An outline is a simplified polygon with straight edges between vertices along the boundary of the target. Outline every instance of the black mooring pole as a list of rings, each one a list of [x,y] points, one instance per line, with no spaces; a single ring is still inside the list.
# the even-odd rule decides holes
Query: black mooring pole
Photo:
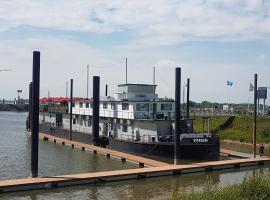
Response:
[[[30,82],[29,85],[29,104],[28,102],[29,106],[28,121],[28,128],[27,126],[29,133],[31,130],[31,126],[32,122],[31,124],[32,120],[32,82]]]
[[[32,85],[32,106],[31,104],[32,109],[31,128],[32,132],[31,137],[31,175],[33,178],[38,176],[38,152],[39,132],[39,106],[40,86],[40,52],[34,50],[33,55],[33,64]]]
[[[256,131],[257,127],[256,129],[257,125],[257,79],[258,75],[256,73],[254,76],[254,112],[253,127],[253,157],[256,158]]]
[[[93,144],[95,145],[99,145],[99,107],[100,85],[100,77],[98,76],[93,76],[93,116],[92,132],[93,138]]]
[[[188,77],[187,82],[187,94],[186,109],[186,117],[189,118],[190,116],[190,110],[189,112],[190,108],[190,80]]]
[[[174,164],[179,164],[180,156],[180,123],[181,113],[180,109],[181,109],[180,105],[181,91],[181,68],[177,67],[175,71],[175,123],[174,142]]]
[[[108,96],[108,85],[106,83],[105,90],[105,96]]]
[[[69,106],[70,110],[70,126],[69,139],[71,142],[72,138],[72,127],[73,121],[72,117],[73,115],[72,111],[73,103],[73,79],[71,79],[70,82],[70,108]]]

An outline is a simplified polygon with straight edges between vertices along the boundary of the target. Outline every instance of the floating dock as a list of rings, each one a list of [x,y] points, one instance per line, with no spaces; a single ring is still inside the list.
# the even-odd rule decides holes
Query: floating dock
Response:
[[[133,155],[126,153],[113,150],[96,146],[75,141],[71,141],[67,139],[50,135],[48,134],[43,133],[39,133],[39,135],[40,139],[53,141],[53,142],[57,143],[61,143],[63,145],[69,145],[73,148],[75,147],[83,149],[81,150],[86,150],[91,151],[95,153],[99,153],[104,155],[108,157],[113,157],[121,159],[123,161],[128,161],[134,163],[138,163],[140,167],[148,166],[149,167],[155,167],[171,165],[167,163],[154,160],[139,156]]]
[[[253,154],[244,153],[230,150],[226,149],[220,149],[220,155],[228,157],[241,158],[252,158],[253,156]]]
[[[172,165],[154,160],[117,151],[75,141],[71,141],[64,138],[56,137],[48,134],[40,133],[39,135],[40,139],[48,140],[65,145],[69,145],[73,148],[75,147],[91,151],[95,153],[100,153],[108,157],[115,157],[120,159],[123,161],[129,161],[134,163],[138,163],[140,167],[149,166],[148,168],[141,168],[100,172],[77,174],[66,175],[47,177],[4,180],[0,181],[0,193],[44,189],[49,189],[61,187],[72,186],[87,184],[91,184],[103,182],[115,181],[151,177],[165,176],[177,174],[184,174],[200,172],[206,172],[216,170],[229,169],[252,166],[266,165],[270,165],[270,157],[252,158],[206,162],[197,163],[181,165]],[[226,150],[222,150],[221,153],[229,155],[235,154],[235,152]]]
[[[99,183],[104,182],[124,180],[141,178],[150,177],[165,176],[177,174],[184,174],[200,172],[206,172],[216,170],[237,168],[251,166],[266,165],[270,165],[270,158],[266,157],[256,158],[243,159],[231,160],[197,163],[185,165],[171,165],[156,167],[121,170],[102,172],[89,173],[58,176],[49,177],[33,178],[6,180],[0,181],[0,193],[20,191],[34,190],[41,189],[49,189],[70,186]]]

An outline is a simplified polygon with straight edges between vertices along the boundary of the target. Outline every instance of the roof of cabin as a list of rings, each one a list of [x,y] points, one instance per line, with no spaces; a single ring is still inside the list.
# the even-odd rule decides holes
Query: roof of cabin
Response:
[[[42,98],[41,97],[40,102],[65,102],[70,101],[70,98],[60,97],[52,97],[48,98]],[[89,98],[85,98],[75,97],[71,100],[76,101],[89,101],[93,99]]]

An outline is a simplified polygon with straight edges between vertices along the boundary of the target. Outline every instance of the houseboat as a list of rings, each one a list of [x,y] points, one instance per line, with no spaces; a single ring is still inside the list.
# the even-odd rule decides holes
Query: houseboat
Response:
[[[118,86],[118,91],[112,96],[100,97],[99,116],[99,134],[102,145],[112,149],[122,151],[144,156],[151,157],[155,156],[167,158],[173,158],[174,154],[174,131],[175,103],[173,99],[159,98],[156,92],[156,85],[144,84],[122,84]],[[84,98],[73,98],[72,105],[69,98],[42,98],[40,105],[40,132],[44,132],[68,138],[70,130],[70,116],[72,119],[72,139],[87,143],[92,143],[92,99]],[[183,117],[180,121],[180,158],[191,160],[219,160],[220,145],[219,138],[216,134],[208,133],[194,133],[193,128],[193,119]],[[70,106],[72,106],[72,115],[70,115]]]

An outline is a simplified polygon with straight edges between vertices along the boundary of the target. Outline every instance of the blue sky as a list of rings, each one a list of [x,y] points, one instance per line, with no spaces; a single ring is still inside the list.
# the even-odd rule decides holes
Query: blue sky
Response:
[[[191,98],[196,101],[207,100],[221,102],[226,102],[226,80],[234,81],[234,85],[229,92],[229,102],[247,102],[249,83],[253,81],[253,73],[259,73],[259,86],[269,86],[270,62],[270,45],[269,41],[270,27],[270,0],[179,0],[167,1],[163,0],[129,1],[120,0],[109,2],[104,0],[96,1],[79,0],[75,1],[67,0],[50,1],[12,0],[8,1],[0,1],[0,69],[11,68],[12,72],[0,72],[0,98],[15,98],[17,89],[23,89],[23,96],[27,98],[28,84],[31,80],[32,50],[41,50],[41,96],[46,96],[48,91],[54,96],[65,96],[65,82],[74,77],[75,96],[86,96],[86,65],[90,64],[90,75],[101,75],[101,95],[105,84],[109,84],[109,95],[115,93],[117,84],[124,82],[125,57],[128,57],[129,73],[129,82],[136,83],[152,83],[152,68],[156,65],[158,90],[160,96],[173,97],[174,77],[174,68],[178,66],[182,67],[183,75],[183,84],[187,77],[191,78]]]

